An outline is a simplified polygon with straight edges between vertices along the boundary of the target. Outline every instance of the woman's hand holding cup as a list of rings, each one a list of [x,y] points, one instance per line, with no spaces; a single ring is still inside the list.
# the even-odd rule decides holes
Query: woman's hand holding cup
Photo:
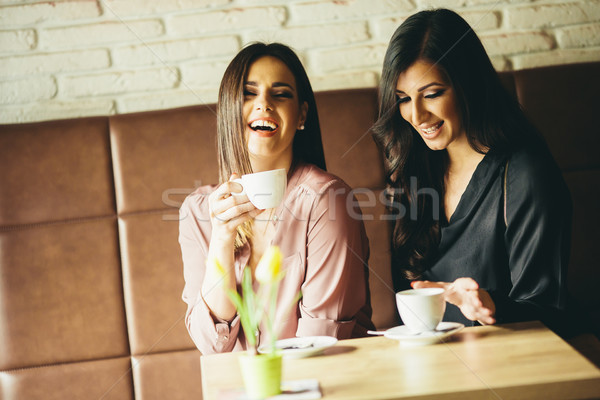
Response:
[[[240,177],[234,173],[230,178],[230,180],[220,185],[209,197],[209,205],[211,222],[213,230],[213,235],[223,239],[228,238],[232,240],[235,238],[237,227],[247,221],[257,216],[262,210],[257,209],[249,200],[245,194],[240,195],[236,193],[243,192],[243,187],[233,180]]]

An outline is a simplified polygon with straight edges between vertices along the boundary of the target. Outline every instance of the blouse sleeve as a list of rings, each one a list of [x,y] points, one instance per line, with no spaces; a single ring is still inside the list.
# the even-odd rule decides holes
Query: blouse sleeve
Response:
[[[306,276],[301,289],[303,295],[299,306],[300,316],[298,323],[297,336],[327,335],[343,339],[364,335],[365,326],[371,326],[368,284],[368,264],[369,248],[361,213],[348,186],[338,180],[334,180],[322,190],[314,204],[308,226],[307,239]]]
[[[570,238],[572,214],[572,207],[569,191],[558,168],[550,157],[534,156],[518,152],[508,163],[508,173],[506,179],[506,218],[507,224],[505,236],[512,286],[508,296],[492,292],[491,294],[496,304],[496,316],[499,323],[537,319],[542,321],[552,328],[559,330],[564,323],[567,293],[566,278],[570,249]]]
[[[207,196],[199,193],[194,193],[186,198],[180,209],[179,238],[183,261],[184,275],[185,284],[182,296],[183,301],[188,304],[185,316],[185,324],[190,335],[199,350],[204,354],[232,351],[236,346],[237,339],[240,329],[239,316],[235,317],[231,322],[215,319],[212,315],[201,294],[201,290],[204,277],[211,231],[211,225],[208,215],[208,209]]]

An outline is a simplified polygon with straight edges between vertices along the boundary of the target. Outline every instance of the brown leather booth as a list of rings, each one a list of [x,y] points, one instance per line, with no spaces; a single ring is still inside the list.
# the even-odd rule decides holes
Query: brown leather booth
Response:
[[[189,338],[183,322],[185,306],[180,297],[183,285],[181,257],[178,242],[178,208],[186,194],[198,185],[217,182],[216,127],[214,105],[105,117],[98,117],[0,126],[0,398],[5,399],[201,399],[200,355]],[[597,205],[600,194],[600,130],[597,120],[600,107],[600,62],[533,69],[502,74],[503,80],[518,97],[529,116],[543,132],[571,190],[574,204],[573,246],[569,276],[571,292],[598,321],[600,306],[600,274],[597,270],[600,258],[600,212]],[[396,324],[396,310],[391,282],[388,222],[380,218],[384,210],[378,196],[384,188],[381,158],[368,132],[376,117],[377,103],[375,88],[316,93],[328,170],[342,177],[354,188],[361,203],[371,247],[370,280],[374,320],[379,329]]]

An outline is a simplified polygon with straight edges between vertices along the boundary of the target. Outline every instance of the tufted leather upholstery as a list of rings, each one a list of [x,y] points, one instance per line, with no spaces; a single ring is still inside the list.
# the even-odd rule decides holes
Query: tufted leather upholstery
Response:
[[[183,322],[185,305],[181,300],[182,266],[177,237],[179,204],[197,185],[217,182],[215,107],[211,105],[107,117],[87,118],[0,127],[0,395],[2,399],[201,399],[199,353],[189,338]],[[574,203],[574,221],[570,288],[576,298],[598,319],[600,277],[598,273],[600,212],[597,205],[600,194],[600,134],[596,120],[600,104],[600,62],[535,69],[502,74],[503,81],[518,97],[526,112],[545,135],[571,189]],[[384,183],[380,156],[368,132],[378,113],[375,88],[316,93],[328,170],[342,177],[353,187],[364,214],[371,248],[370,279],[374,321],[379,329],[396,324],[396,310],[391,282],[388,222],[380,218],[385,211],[379,199]]]

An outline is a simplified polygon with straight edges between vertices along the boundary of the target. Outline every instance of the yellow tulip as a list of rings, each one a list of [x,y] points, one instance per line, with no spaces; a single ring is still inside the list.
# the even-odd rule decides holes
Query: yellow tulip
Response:
[[[259,262],[255,271],[255,277],[260,283],[265,284],[273,282],[279,273],[281,265],[282,257],[281,252],[277,246],[269,246],[261,258]]]

